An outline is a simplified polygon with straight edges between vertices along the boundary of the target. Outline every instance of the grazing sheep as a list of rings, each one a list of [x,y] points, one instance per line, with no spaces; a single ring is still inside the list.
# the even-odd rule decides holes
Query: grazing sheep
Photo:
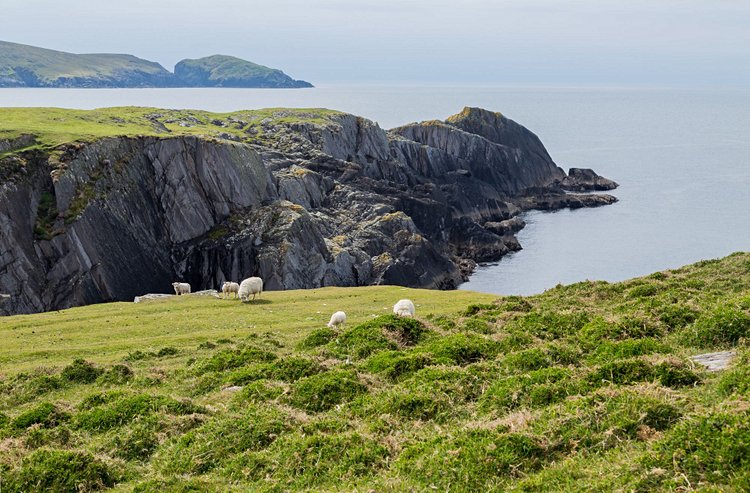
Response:
[[[241,286],[237,283],[228,281],[223,283],[222,290],[224,300],[232,293],[234,293],[236,299],[238,296],[238,292]]]
[[[258,277],[251,277],[242,281],[239,287],[238,294],[241,301],[245,302],[250,301],[251,294],[254,301],[256,295],[260,297],[263,287],[263,280]]]
[[[176,295],[182,295],[191,293],[191,288],[190,284],[186,283],[174,282],[172,285],[175,291]]]
[[[414,317],[415,313],[415,307],[412,301],[408,299],[402,299],[397,302],[393,307],[393,313],[398,316],[405,317]]]
[[[327,326],[330,328],[334,328],[340,325],[344,325],[346,321],[346,316],[345,312],[341,311],[337,311],[332,315],[330,320]]]

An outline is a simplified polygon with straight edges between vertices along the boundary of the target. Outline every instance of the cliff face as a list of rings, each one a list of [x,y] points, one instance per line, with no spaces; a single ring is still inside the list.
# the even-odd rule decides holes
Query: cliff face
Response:
[[[560,188],[567,175],[553,163],[539,140],[526,129],[494,113],[470,108],[450,120],[409,125],[386,132],[368,120],[340,113],[321,121],[288,121],[284,118],[264,123],[261,137],[245,143],[191,136],[102,138],[86,144],[69,144],[48,152],[24,152],[4,157],[1,168],[7,173],[0,190],[0,293],[10,294],[0,313],[34,312],[111,300],[127,300],[145,292],[169,292],[174,279],[192,283],[194,290],[218,287],[221,282],[260,274],[269,289],[308,288],[329,285],[349,286],[382,283],[451,289],[463,280],[475,261],[495,259],[519,247],[511,229],[498,228],[496,222],[512,218],[525,207],[568,207],[575,198],[587,206],[614,202],[609,195],[568,195]],[[5,152],[28,143],[29,137],[0,143]],[[586,181],[577,180],[578,189],[584,189]]]

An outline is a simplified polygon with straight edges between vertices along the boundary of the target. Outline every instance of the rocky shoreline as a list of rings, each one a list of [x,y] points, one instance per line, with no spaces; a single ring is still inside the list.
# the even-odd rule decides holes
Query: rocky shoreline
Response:
[[[256,274],[264,278],[268,290],[378,284],[392,284],[424,288],[453,289],[466,279],[478,262],[492,261],[521,248],[514,234],[524,225],[517,216],[525,210],[594,207],[616,202],[612,195],[577,192],[612,189],[618,185],[585,169],[566,173],[555,164],[536,135],[501,114],[470,107],[447,120],[414,123],[386,131],[370,120],[333,111],[320,118],[297,119],[281,109],[255,127],[231,117],[210,122],[216,128],[240,128],[243,132],[207,136],[183,135],[107,137],[57,146],[54,150],[29,150],[5,156],[0,164],[6,179],[0,189],[0,224],[5,233],[0,239],[0,291],[12,295],[0,308],[0,313],[27,313],[113,300],[129,300],[145,292],[168,292],[170,283],[177,279],[192,283],[195,289],[213,289],[227,279],[236,280]],[[12,150],[13,144],[7,140],[0,148]],[[155,111],[154,126],[161,116]]]

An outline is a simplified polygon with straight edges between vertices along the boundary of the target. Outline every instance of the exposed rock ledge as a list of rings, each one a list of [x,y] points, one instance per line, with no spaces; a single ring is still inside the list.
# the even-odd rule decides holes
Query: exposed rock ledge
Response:
[[[194,290],[216,288],[225,280],[261,275],[268,290],[386,283],[418,287],[451,289],[464,280],[476,261],[491,261],[521,247],[513,235],[523,223],[514,217],[524,210],[599,206],[616,201],[610,195],[570,194],[564,189],[589,190],[604,183],[586,172],[568,175],[553,162],[538,137],[500,114],[468,107],[448,120],[409,124],[386,132],[367,119],[336,113],[320,121],[292,121],[288,118],[269,119],[261,130],[266,139],[245,143],[191,136],[106,138],[63,146],[52,153],[29,151],[12,156],[14,172],[0,186],[0,291],[12,295],[0,308],[0,314],[34,312],[112,300],[130,300],[143,292],[169,292],[172,280],[190,281]]]

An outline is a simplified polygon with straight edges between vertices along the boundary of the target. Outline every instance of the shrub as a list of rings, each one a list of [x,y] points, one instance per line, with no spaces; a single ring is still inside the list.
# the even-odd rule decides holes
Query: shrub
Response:
[[[437,362],[447,364],[466,365],[490,357],[494,357],[497,352],[497,344],[493,341],[484,337],[474,334],[459,333],[436,338],[422,348],[420,350],[432,355]]]
[[[92,383],[102,374],[104,370],[95,367],[93,364],[82,359],[76,359],[69,365],[64,368],[61,373],[61,377],[65,380],[78,383]]]
[[[179,350],[177,348],[171,347],[164,347],[155,353],[156,358],[157,357],[161,357],[172,356],[179,354]]]
[[[539,439],[533,436],[516,433],[502,433],[492,430],[469,430],[454,433],[407,446],[394,465],[400,474],[423,486],[424,490],[433,489],[445,491],[498,491],[503,489],[498,486],[515,475],[538,469],[547,456],[544,447]]]
[[[10,418],[5,414],[1,412],[0,413],[0,430],[1,430],[7,426],[10,422]]]
[[[674,477],[685,476],[691,483],[714,482],[722,485],[735,474],[747,471],[750,467],[750,414],[746,411],[738,414],[722,413],[714,413],[689,420],[677,426],[662,440],[657,444],[655,452],[643,459],[642,463],[648,467],[661,467],[673,473]]]
[[[723,372],[717,384],[717,389],[721,395],[726,396],[736,393],[742,395],[748,395],[750,392],[750,366],[748,360],[748,356],[739,357],[733,367]]]
[[[196,369],[196,373],[201,374],[209,372],[220,372],[254,363],[263,363],[273,361],[277,359],[276,355],[269,351],[251,346],[239,349],[226,349],[215,352],[212,356],[198,364]]]
[[[607,382],[619,385],[625,385],[640,382],[646,382],[657,381],[665,386],[676,388],[697,383],[701,380],[700,376],[682,364],[667,362],[663,362],[655,365],[639,359],[619,360],[604,364],[591,372],[588,376],[589,383],[596,385]]]
[[[85,452],[41,449],[33,452],[23,459],[19,468],[11,471],[3,483],[3,491],[8,493],[19,492],[58,492],[62,493],[95,491],[114,486],[118,479],[118,475],[105,464]]]
[[[117,364],[108,369],[106,372],[99,377],[99,382],[115,385],[122,385],[133,379],[134,374],[133,372],[128,366],[120,364]]]
[[[394,315],[385,315],[361,324],[345,332],[334,341],[328,343],[327,348],[331,353],[341,358],[348,357],[355,359],[363,359],[377,352],[385,350],[394,350],[401,346],[413,345],[422,339],[428,332],[422,323],[416,319],[405,317],[398,317]]]
[[[373,475],[386,466],[389,455],[386,447],[371,439],[357,433],[319,434],[306,435],[299,433],[292,433],[283,436],[265,451],[244,454],[226,468],[231,478],[259,481],[263,488],[274,491],[307,490],[318,491],[325,485],[330,485],[334,489],[340,489],[344,480],[354,482],[359,478]]]
[[[429,355],[417,353],[405,353],[401,351],[384,351],[369,358],[363,367],[370,372],[380,374],[388,380],[392,382],[398,382],[411,375],[415,372],[427,366],[435,363]]]
[[[655,295],[659,292],[659,288],[656,284],[645,283],[634,287],[629,290],[627,296],[630,298],[637,298],[650,297]]]
[[[156,419],[147,419],[141,420],[136,419],[133,425],[127,429],[117,433],[110,443],[113,456],[129,461],[143,461],[147,460],[159,445],[159,441],[157,433],[161,423]]]
[[[359,381],[355,372],[348,370],[333,370],[301,379],[292,386],[288,401],[296,407],[309,411],[317,412],[327,410],[338,404],[349,401],[358,395],[367,392],[367,387]]]
[[[741,338],[747,338],[750,334],[750,316],[741,310],[726,305],[717,307],[709,313],[701,315],[692,326],[684,331],[682,339],[687,344],[703,348],[732,346],[737,344]]]
[[[83,411],[76,416],[75,423],[78,428],[94,431],[102,431],[127,424],[137,417],[153,415],[158,412],[178,415],[183,414],[190,414],[203,410],[188,402],[181,402],[168,397],[145,394],[137,394],[123,397],[87,411]]]
[[[510,372],[514,373],[540,369],[550,366],[553,363],[542,348],[537,347],[509,354],[504,357],[503,362]]]
[[[532,311],[509,322],[509,328],[515,328],[543,339],[554,339],[564,337],[575,333],[589,321],[589,316],[583,312],[578,312],[564,313],[548,311]]]
[[[546,435],[551,441],[551,447],[556,450],[567,451],[573,448],[584,448],[593,451],[597,449],[606,449],[620,445],[623,440],[647,439],[649,435],[643,432],[647,430],[663,431],[674,425],[682,415],[674,403],[666,401],[662,396],[653,396],[648,392],[628,390],[615,393],[603,392],[562,403],[559,407],[549,406],[535,424],[535,428]]]
[[[211,493],[219,491],[212,484],[200,479],[194,478],[171,477],[167,479],[153,479],[142,482],[135,486],[132,493],[151,493],[155,492],[164,493]]]
[[[489,334],[493,332],[491,327],[488,322],[488,321],[477,318],[469,318],[464,321],[461,328],[466,331],[475,332],[482,334]]]
[[[545,368],[524,374],[505,378],[496,381],[486,389],[480,400],[480,408],[485,411],[493,410],[502,412],[512,409],[525,406],[530,407],[541,407],[562,400],[568,396],[578,393],[582,385],[574,381],[570,370],[558,368]]]
[[[225,463],[236,455],[248,451],[264,449],[279,436],[290,428],[289,418],[275,409],[251,406],[243,410],[242,414],[218,417],[183,435],[174,441],[163,455],[164,463],[162,467],[163,472],[170,475],[185,474],[197,475],[206,473]]]
[[[46,402],[39,405],[17,416],[12,422],[12,427],[17,430],[24,430],[33,425],[38,424],[45,428],[52,428],[64,422],[69,418],[68,414],[60,410],[53,404]]]
[[[630,358],[655,353],[669,353],[670,349],[667,345],[653,338],[645,338],[641,339],[628,339],[620,341],[606,341],[602,342],[588,359],[593,362],[605,362],[620,359]]]
[[[303,377],[310,376],[321,371],[320,365],[316,362],[307,358],[297,357],[292,356],[278,360],[272,363],[260,364],[250,366],[239,369],[227,377],[227,381],[235,385],[241,385],[258,380],[265,379],[271,379],[289,382],[293,382]]]
[[[277,398],[284,394],[284,389],[282,386],[276,385],[265,380],[259,380],[244,386],[242,390],[236,395],[235,400],[239,402],[249,401],[250,402],[257,403],[269,401]]]
[[[578,333],[579,338],[585,345],[598,346],[604,339],[618,340],[633,339],[649,337],[657,337],[662,335],[660,330],[648,320],[631,316],[624,317],[617,323],[613,323],[607,322],[601,318],[597,318],[589,322],[582,327]]]
[[[471,304],[464,310],[463,315],[467,317],[473,316],[481,312],[493,312],[495,313],[499,311],[499,309],[497,305],[489,303],[484,304],[480,303],[478,304]]]
[[[335,339],[337,334],[335,330],[325,327],[326,328],[315,329],[299,343],[298,347],[301,349],[310,349],[324,345]]]
[[[699,315],[698,311],[688,306],[679,304],[669,304],[662,308],[659,315],[659,319],[672,331],[681,329],[693,323],[697,319]]]

